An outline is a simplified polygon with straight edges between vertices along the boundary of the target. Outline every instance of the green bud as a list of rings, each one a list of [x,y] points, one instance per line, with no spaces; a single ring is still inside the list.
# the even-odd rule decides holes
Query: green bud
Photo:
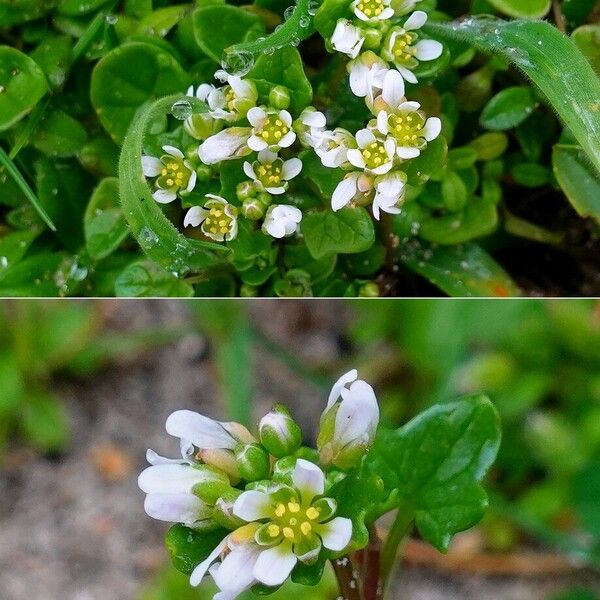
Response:
[[[188,134],[198,140],[203,141],[217,133],[223,128],[223,124],[219,119],[215,119],[205,112],[194,114],[184,121],[184,129]]]
[[[266,208],[264,204],[257,198],[250,198],[243,201],[242,209],[242,213],[244,217],[250,220],[256,221],[261,219],[265,216]]]
[[[240,474],[234,454],[230,450],[222,449],[204,449],[199,452],[199,457],[203,463],[212,466],[228,475],[232,480],[236,481],[240,479]]]
[[[197,178],[198,182],[204,183],[210,181],[213,175],[213,171],[210,166],[201,164],[201,165],[197,166],[195,170],[196,170]]]
[[[212,519],[220,525],[228,529],[235,529],[244,524],[244,521],[240,519],[233,514],[233,506],[237,497],[243,492],[234,488],[232,488],[216,500],[212,514]]]
[[[238,184],[236,188],[236,195],[240,202],[243,202],[248,199],[255,197],[258,192],[258,190],[254,182],[249,181],[245,181]]]
[[[276,405],[269,413],[262,418],[259,424],[259,436],[262,444],[274,457],[281,458],[294,453],[300,446],[302,442],[302,436],[301,429],[291,416],[288,410],[281,405]]]
[[[359,292],[359,297],[379,297],[380,293],[379,286],[374,282],[367,282],[360,287]]]
[[[265,207],[267,207],[271,205],[273,200],[271,194],[267,193],[269,192],[262,192],[258,193],[257,198]]]
[[[269,96],[269,105],[276,109],[283,110],[288,108],[290,104],[290,94],[288,88],[278,85],[271,89]]]
[[[243,283],[240,287],[240,296],[243,297],[254,297],[258,296],[258,288],[255,286],[250,285],[245,283]]]
[[[232,489],[228,476],[224,473],[213,467],[209,467],[215,474],[215,478],[196,484],[192,490],[195,495],[208,505],[214,505],[217,500]]]
[[[235,451],[235,456],[236,462],[241,478],[247,481],[253,481],[268,478],[270,471],[270,462],[268,453],[258,444],[240,445]]]
[[[361,30],[365,38],[363,46],[365,49],[374,50],[378,50],[381,45],[383,37],[383,33],[380,29],[372,27],[366,27]]]

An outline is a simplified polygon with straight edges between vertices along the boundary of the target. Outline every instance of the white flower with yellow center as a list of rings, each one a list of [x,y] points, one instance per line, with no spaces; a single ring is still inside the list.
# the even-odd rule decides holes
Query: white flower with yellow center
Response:
[[[245,162],[243,166],[244,173],[254,182],[260,191],[265,191],[274,195],[284,194],[288,187],[288,182],[299,174],[302,169],[302,162],[299,158],[294,158],[284,161],[277,156],[277,154],[268,149],[259,151],[258,160],[253,163]]]
[[[375,190],[375,177],[359,172],[352,172],[345,176],[343,180],[338,184],[332,195],[331,204],[333,210],[337,211],[352,203],[359,205],[366,205],[373,201]]]
[[[428,16],[424,11],[415,11],[407,20],[403,27],[393,27],[387,34],[381,56],[386,60],[393,63],[406,81],[410,83],[418,83],[413,71],[418,65],[420,61],[429,61],[439,58],[444,50],[442,45],[439,41],[425,39],[419,41],[419,35],[415,32],[426,23]]]
[[[204,112],[193,114],[184,121],[184,128],[187,133],[196,139],[202,141],[219,132],[223,127],[223,122],[219,119],[214,117],[208,112]],[[209,84],[201,84],[195,91],[193,86],[189,87],[186,95],[190,97],[194,97],[204,102],[215,87]]]
[[[237,208],[229,203],[223,198],[219,196],[211,194],[206,194],[207,201],[203,207],[195,206],[189,209],[184,219],[184,228],[189,226],[196,227],[201,226],[201,231],[207,236],[216,241],[232,241],[237,235],[238,230],[237,213]]]
[[[298,136],[299,141],[303,146],[313,148],[320,142],[325,131],[326,123],[326,118],[324,114],[313,107],[309,106],[303,110],[299,117],[294,123],[294,129]]]
[[[391,6],[391,0],[354,0],[351,5],[355,15],[362,21],[381,21],[389,19],[394,15],[394,10]]]
[[[320,158],[323,165],[330,168],[345,168],[350,166],[347,156],[348,149],[357,147],[355,138],[350,132],[342,128],[337,128],[332,131],[324,131],[319,142],[314,149],[316,153]]]
[[[380,211],[392,214],[398,214],[402,211],[399,205],[404,201],[406,176],[403,172],[391,172],[383,176],[377,178],[375,182],[375,189],[376,191],[372,206],[373,214],[376,219],[380,221]]]
[[[297,231],[302,218],[302,213],[298,208],[288,205],[273,205],[268,208],[262,227],[263,232],[277,239],[292,235]]]
[[[159,158],[148,156],[142,156],[142,170],[145,177],[156,178],[155,183],[156,189],[152,195],[157,202],[165,204],[174,201],[180,193],[190,193],[195,187],[197,176],[195,171],[189,162],[184,158],[184,154],[178,149],[172,146],[166,145],[161,148],[166,154]]]
[[[350,62],[348,66],[349,72],[349,80],[350,88],[355,96],[366,98],[367,103],[372,103],[375,96],[383,87],[383,82],[386,74],[389,70],[388,64],[370,50],[362,54],[356,59]]]
[[[296,134],[292,128],[292,118],[290,113],[286,110],[282,110],[278,111],[272,110],[267,111],[260,107],[254,107],[248,111],[247,118],[252,127],[252,133],[248,141],[248,146],[255,151],[260,151],[268,148],[273,151],[277,151],[282,148],[286,148],[292,145],[296,139]]]
[[[248,127],[230,127],[206,139],[198,148],[198,155],[203,164],[209,165],[216,164],[225,160],[231,160],[246,156],[252,152],[248,145],[248,141],[253,131]]]
[[[210,114],[215,118],[222,119],[229,122],[237,121],[245,117],[250,109],[255,106],[258,99],[258,93],[255,84],[251,81],[244,80],[238,76],[228,75],[227,80],[227,85],[221,88],[212,88],[206,96],[206,101],[210,109]]]
[[[367,129],[362,129],[357,132],[356,137],[358,148],[352,148],[347,151],[347,157],[349,162],[355,167],[364,171],[365,174],[372,175],[382,175],[390,171],[393,166],[396,148],[394,139],[390,137],[384,140],[377,138],[371,130]]]
[[[365,37],[360,29],[346,19],[339,19],[337,23],[331,38],[332,47],[338,52],[345,54],[353,59],[357,57],[365,41]]]

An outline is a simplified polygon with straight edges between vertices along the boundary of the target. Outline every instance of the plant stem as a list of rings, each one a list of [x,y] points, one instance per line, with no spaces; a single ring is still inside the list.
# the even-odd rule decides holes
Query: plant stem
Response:
[[[379,538],[375,527],[370,527],[370,542],[363,552],[362,587],[364,600],[379,600],[383,595],[383,586],[380,578],[381,562],[381,541]]]
[[[363,600],[361,594],[360,587],[356,572],[349,556],[345,556],[331,561],[339,586],[339,598],[342,600]]]
[[[380,578],[382,583],[383,591],[386,589],[393,572],[398,552],[398,548],[403,538],[410,532],[415,515],[415,511],[411,507],[401,506],[398,511],[396,518],[386,538],[381,555]]]
[[[566,33],[566,20],[562,12],[560,4],[558,0],[552,0],[555,22],[557,27],[561,32]]]

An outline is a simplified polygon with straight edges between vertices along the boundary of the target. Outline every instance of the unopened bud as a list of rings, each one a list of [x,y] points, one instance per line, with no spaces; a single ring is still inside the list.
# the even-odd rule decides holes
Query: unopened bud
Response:
[[[380,29],[373,27],[366,27],[360,31],[364,36],[365,40],[363,46],[365,49],[372,50],[377,50],[381,45],[383,37],[383,33]]]
[[[238,199],[242,202],[248,199],[255,197],[258,192],[256,185],[250,181],[245,181],[238,184],[236,188],[236,195]]]
[[[254,481],[268,478],[270,470],[270,462],[268,453],[258,444],[248,444],[246,445],[240,445],[235,452],[236,463],[239,471],[240,477],[246,481]]]
[[[228,475],[232,482],[237,482],[240,478],[240,474],[235,457],[232,451],[224,449],[203,449],[197,454],[204,464],[210,465],[218,469]]]
[[[273,108],[280,110],[283,110],[288,108],[290,104],[290,94],[288,88],[278,85],[271,89],[269,96],[269,105]]]
[[[262,418],[259,424],[259,434],[262,445],[275,457],[281,458],[294,453],[300,446],[302,442],[302,436],[301,429],[291,416],[288,410],[281,405],[276,405],[271,411]]]
[[[245,523],[233,514],[233,506],[237,498],[242,492],[232,487],[230,490],[224,493],[221,497],[216,500],[212,514],[212,519],[220,525],[228,529],[236,529]]]
[[[266,209],[265,205],[261,201],[256,198],[250,198],[243,201],[242,209],[242,213],[246,219],[257,221],[261,219],[265,216]]]
[[[359,297],[379,297],[380,293],[379,286],[374,282],[367,282],[360,287],[359,292]]]
[[[248,284],[244,283],[240,287],[240,297],[247,297],[245,298],[254,297],[258,297],[258,287]]]
[[[205,112],[194,114],[184,121],[184,129],[189,135],[198,140],[203,141],[216,134],[223,128],[223,124],[219,119],[215,119]]]

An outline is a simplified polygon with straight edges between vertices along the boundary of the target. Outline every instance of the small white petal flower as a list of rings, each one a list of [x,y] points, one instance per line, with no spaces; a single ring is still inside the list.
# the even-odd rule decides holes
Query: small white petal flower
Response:
[[[292,235],[297,231],[302,218],[302,213],[298,208],[287,205],[273,205],[268,208],[262,228],[263,232],[277,239]]]
[[[355,369],[340,378],[333,387],[326,407],[321,417],[321,427],[317,443],[322,461],[326,464],[334,464],[343,469],[354,465],[366,451],[373,441],[379,420],[379,410],[376,398],[372,387],[364,381],[357,379],[358,375]]]
[[[268,148],[275,152],[282,148],[286,148],[292,145],[296,139],[296,133],[293,131],[291,114],[286,110],[271,110],[267,111],[260,107],[254,107],[248,111],[247,118],[252,127],[252,133],[248,141],[248,146],[255,151],[260,151]]]
[[[381,21],[389,19],[394,16],[394,10],[391,6],[391,0],[354,0],[351,5],[355,15],[362,21],[371,22]]]
[[[157,202],[165,204],[174,201],[179,195],[191,192],[195,187],[197,176],[191,164],[184,158],[184,154],[178,149],[172,146],[166,145],[162,148],[165,153],[160,159],[149,156],[142,156],[142,171],[145,176],[151,178],[157,177],[154,183],[156,188],[152,195]]]
[[[206,201],[203,207],[193,207],[189,210],[184,219],[184,226],[191,226],[196,227],[200,225],[203,233],[210,238],[220,242],[233,240],[237,235],[238,229],[237,214],[237,208],[227,202],[224,198],[211,194],[206,194]]]
[[[420,29],[427,21],[427,14],[422,11],[415,11],[406,21],[403,27],[396,26],[389,31],[384,41],[382,56],[385,60],[393,63],[406,81],[410,83],[418,83],[413,71],[418,65],[420,61],[430,61],[439,58],[444,50],[442,44],[433,40],[419,40],[419,34],[415,32]]]
[[[277,154],[268,149],[262,149],[258,155],[258,160],[253,163],[245,162],[243,166],[244,173],[251,179],[252,179],[259,190],[275,195],[284,194],[288,187],[288,182],[299,174],[302,168],[302,163],[300,159],[294,158],[284,161],[277,156]]]
[[[220,132],[210,137],[199,146],[198,153],[200,159],[204,164],[209,165],[215,164],[225,160],[236,159],[247,155],[251,153],[248,142],[253,130],[247,127],[231,127]]]
[[[374,217],[379,220],[381,211],[391,214],[399,214],[401,211],[399,205],[404,198],[406,177],[404,173],[398,172],[391,172],[377,179],[375,184],[376,192],[372,207]]]
[[[162,168],[162,164],[159,158],[148,156],[142,156],[142,170],[144,175],[149,178],[158,176],[160,173]]]
[[[237,121],[245,117],[248,111],[255,106],[258,99],[258,93],[255,85],[252,81],[246,80],[234,75],[228,75],[226,80],[228,84],[222,88],[213,88],[207,96],[206,100],[212,117],[230,122]]]
[[[353,166],[364,171],[368,175],[382,175],[392,170],[396,148],[395,140],[389,137],[384,140],[378,139],[370,129],[366,128],[357,132],[356,137],[358,148],[348,150],[347,155],[348,159]]]
[[[353,202],[361,204],[367,204],[372,200],[374,193],[374,177],[363,173],[355,172],[348,174],[336,187],[332,196],[332,208],[335,212]]]
[[[299,117],[294,124],[294,129],[298,136],[300,143],[306,147],[314,148],[320,143],[325,132],[326,122],[326,118],[324,114],[313,107],[309,106],[303,110]]]
[[[348,66],[349,70],[349,81],[350,87],[354,95],[366,98],[367,103],[372,103],[376,94],[378,94],[383,87],[383,82],[386,74],[389,70],[388,65],[380,58],[372,52],[369,51],[362,54],[356,59],[350,62]]]
[[[353,59],[357,57],[364,43],[365,38],[360,29],[346,19],[339,19],[331,38],[331,43],[334,49],[339,52],[347,55]]]
[[[348,149],[356,147],[356,141],[353,135],[348,131],[342,128],[337,128],[332,131],[324,131],[319,142],[314,149],[316,153],[320,158],[323,165],[330,168],[345,168],[350,166],[347,156]]]

